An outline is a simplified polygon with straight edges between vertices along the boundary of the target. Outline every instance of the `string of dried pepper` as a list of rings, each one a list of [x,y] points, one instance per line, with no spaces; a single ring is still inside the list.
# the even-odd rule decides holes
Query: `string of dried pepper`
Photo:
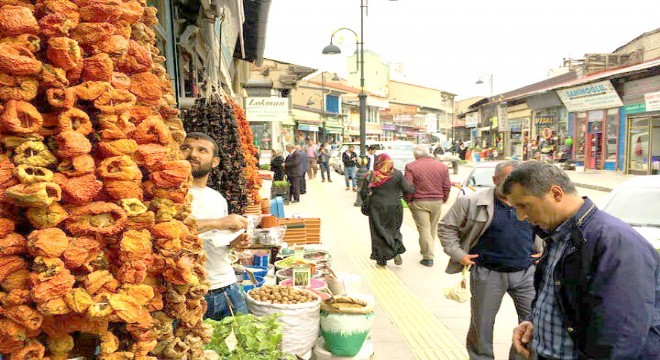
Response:
[[[243,175],[243,170],[246,166],[245,156],[242,150],[237,121],[230,105],[225,105],[217,98],[198,98],[192,109],[184,110],[182,113],[186,132],[201,132],[207,134],[215,140],[219,147],[220,165],[210,173],[208,186],[221,193],[228,203],[229,213],[240,214],[244,213],[248,204],[247,199],[246,181]]]

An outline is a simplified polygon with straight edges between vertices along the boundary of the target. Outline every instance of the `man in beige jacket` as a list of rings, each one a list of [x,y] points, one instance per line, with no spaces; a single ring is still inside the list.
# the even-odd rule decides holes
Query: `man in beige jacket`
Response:
[[[451,273],[459,273],[464,266],[472,265],[470,287],[472,295],[471,308],[472,313],[470,327],[467,338],[467,349],[471,360],[493,359],[493,330],[495,319],[504,295],[508,293],[514,301],[520,322],[529,315],[535,292],[533,284],[534,264],[540,254],[541,240],[536,238],[531,224],[517,219],[515,211],[501,192],[500,186],[508,174],[517,166],[517,162],[508,161],[498,164],[493,179],[496,187],[491,189],[460,197],[438,225],[438,234],[445,252],[451,257],[446,272]],[[515,359],[519,356],[512,347],[509,357]]]

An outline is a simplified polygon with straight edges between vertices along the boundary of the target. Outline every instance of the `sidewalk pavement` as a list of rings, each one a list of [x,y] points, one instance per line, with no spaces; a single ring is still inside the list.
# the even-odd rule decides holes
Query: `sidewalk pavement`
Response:
[[[628,175],[612,171],[598,170],[590,170],[588,169],[584,171],[572,170],[565,171],[569,176],[576,186],[600,191],[609,192],[618,185],[636,176],[634,175]],[[466,167],[473,167],[479,162],[470,161],[470,162],[460,165]]]
[[[421,258],[417,230],[409,210],[405,209],[403,225],[401,230],[407,251],[403,255],[403,266],[397,266],[390,262],[386,268],[377,267],[369,258],[371,246],[368,219],[360,213],[359,208],[353,206],[356,193],[344,190],[342,177],[333,172],[334,183],[321,183],[319,178],[307,182],[307,194],[302,195],[300,203],[291,204],[285,207],[286,217],[298,215],[322,218],[321,228],[323,247],[332,253],[334,271],[359,275],[354,279],[362,279],[352,283],[351,290],[370,293],[376,297],[376,318],[371,333],[376,360],[447,359],[467,360],[465,340],[470,321],[470,302],[460,303],[445,299],[442,293],[442,288],[453,286],[460,281],[460,275],[449,275],[444,272],[448,259],[437,240],[435,250],[435,267],[428,268],[418,263]],[[517,316],[511,297],[505,296],[495,324],[494,345],[495,359],[507,359],[511,340],[512,329],[517,325]],[[443,205],[443,213],[449,210],[458,192],[453,188],[449,203]],[[458,181],[461,175],[451,175],[453,181]],[[465,168],[460,171],[466,173],[470,170]]]

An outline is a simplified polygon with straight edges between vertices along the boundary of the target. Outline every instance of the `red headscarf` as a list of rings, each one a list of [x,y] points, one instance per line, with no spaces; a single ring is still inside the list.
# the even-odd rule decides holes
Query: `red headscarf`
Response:
[[[369,186],[370,188],[377,187],[382,185],[391,179],[394,173],[394,168],[393,163],[389,155],[383,153],[375,157],[374,166],[374,170],[367,176],[370,176]]]

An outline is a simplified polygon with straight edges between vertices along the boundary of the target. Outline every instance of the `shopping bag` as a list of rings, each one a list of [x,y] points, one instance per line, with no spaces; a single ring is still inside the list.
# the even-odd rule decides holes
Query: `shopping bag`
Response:
[[[468,275],[471,265],[463,266],[462,275],[462,280],[454,286],[452,287],[443,288],[443,293],[446,298],[461,303],[465,302],[469,300],[471,295],[469,289],[467,285],[468,281]]]

